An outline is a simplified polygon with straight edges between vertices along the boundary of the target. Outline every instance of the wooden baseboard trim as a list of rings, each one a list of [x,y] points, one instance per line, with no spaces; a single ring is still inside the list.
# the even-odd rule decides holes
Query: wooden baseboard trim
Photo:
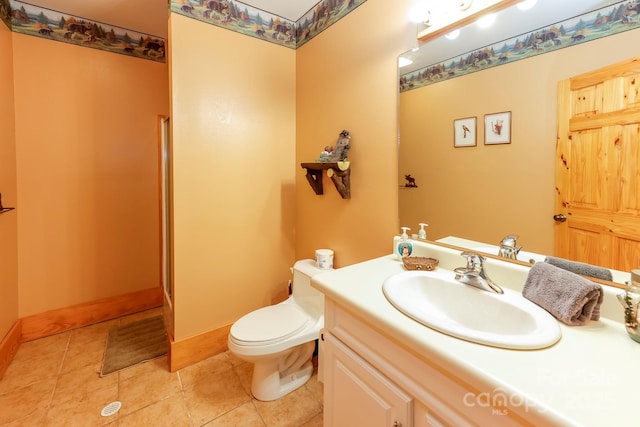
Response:
[[[227,350],[227,340],[231,325],[227,325],[220,328],[206,332],[190,338],[176,342],[171,338],[168,358],[170,371],[173,372],[220,353]]]
[[[20,345],[21,331],[22,323],[19,318],[13,325],[9,331],[0,343],[0,379],[2,379],[8,367],[12,361]]]
[[[86,303],[29,316],[22,318],[21,342],[37,339],[80,327],[158,307],[163,306],[163,292],[160,286],[124,295],[106,298]]]

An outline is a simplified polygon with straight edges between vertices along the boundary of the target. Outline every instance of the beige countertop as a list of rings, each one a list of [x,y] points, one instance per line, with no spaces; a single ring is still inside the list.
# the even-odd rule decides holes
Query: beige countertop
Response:
[[[469,342],[446,335],[422,325],[399,312],[387,301],[381,289],[385,277],[405,271],[401,262],[392,254],[321,274],[313,278],[312,285],[338,304],[358,316],[373,328],[391,340],[421,357],[425,362],[440,367],[491,397],[500,393],[510,395],[510,402],[523,417],[535,413],[532,419],[539,420],[541,416],[552,425],[572,425],[597,426],[637,424],[635,417],[637,383],[640,384],[640,369],[636,370],[640,355],[640,345],[629,338],[622,322],[622,308],[614,296],[622,290],[604,286],[605,295],[600,321],[590,321],[586,326],[572,327],[560,323],[563,337],[556,344],[545,349],[535,350],[512,350],[496,348]],[[521,291],[528,272],[528,267],[489,258],[486,263],[486,272],[500,286]],[[440,260],[439,269],[450,269],[466,265],[459,251],[425,242],[412,240],[414,251],[413,255],[434,257]]]

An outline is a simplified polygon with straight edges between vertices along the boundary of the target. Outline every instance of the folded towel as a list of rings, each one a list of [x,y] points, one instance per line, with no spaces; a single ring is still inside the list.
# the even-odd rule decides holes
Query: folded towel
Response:
[[[578,275],[547,263],[538,262],[531,267],[523,289],[523,296],[545,309],[565,324],[573,326],[585,325],[588,320],[599,320],[600,306],[603,300],[603,291],[601,286]]]
[[[567,260],[562,258],[552,257],[549,256],[545,258],[545,262],[546,262],[555,266],[574,273],[599,279],[604,280],[612,281],[612,273],[609,269],[580,262]]]

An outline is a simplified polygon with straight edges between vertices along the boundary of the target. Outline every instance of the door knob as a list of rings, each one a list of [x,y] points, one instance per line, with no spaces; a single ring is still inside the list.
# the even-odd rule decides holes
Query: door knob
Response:
[[[567,218],[566,217],[564,214],[557,214],[553,216],[554,221],[559,222],[565,222]]]

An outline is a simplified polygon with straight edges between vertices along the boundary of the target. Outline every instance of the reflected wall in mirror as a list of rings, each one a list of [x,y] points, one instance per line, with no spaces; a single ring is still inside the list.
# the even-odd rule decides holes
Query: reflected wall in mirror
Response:
[[[563,48],[557,48],[554,40],[539,46],[544,53],[453,78],[432,77],[438,82],[400,93],[399,111],[400,141],[398,174],[400,225],[411,227],[413,233],[420,222],[429,223],[429,239],[456,236],[497,245],[503,237],[513,233],[519,235],[518,243],[526,251],[554,255],[555,154],[557,134],[557,105],[558,83],[563,80],[638,55],[635,47],[640,25],[629,24],[633,29],[582,43],[573,43],[571,33],[564,33],[560,39]],[[421,46],[418,52],[407,53],[414,61],[412,69],[439,62],[449,65],[448,59],[470,52],[482,52],[483,47],[565,20],[586,12],[564,11],[565,16],[553,15],[550,11],[569,5],[589,7],[588,11],[603,7],[607,2],[538,0],[536,6],[528,12],[519,11],[519,16],[510,8],[499,13],[495,27],[469,41],[461,38],[470,28],[463,28],[457,40],[438,39]],[[480,144],[462,150],[454,148],[452,127],[456,118],[479,117],[503,111],[512,111],[511,144],[491,145]],[[404,177],[407,173],[416,179],[419,187],[411,188],[404,187]],[[477,135],[484,135],[484,120],[478,120]],[[434,61],[420,64],[419,59],[424,52]],[[603,25],[620,25],[622,17],[615,22],[602,18]],[[542,6],[546,12],[541,17],[530,15]],[[513,28],[511,34],[497,33],[507,27]],[[401,76],[412,70],[405,67],[399,70]],[[638,19],[635,9],[628,19]]]

